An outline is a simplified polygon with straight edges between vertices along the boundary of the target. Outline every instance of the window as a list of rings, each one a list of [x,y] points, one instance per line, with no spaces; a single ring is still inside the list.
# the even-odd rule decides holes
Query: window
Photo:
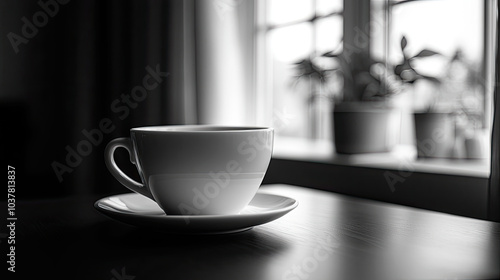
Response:
[[[261,44],[259,61],[261,65],[260,77],[261,89],[269,96],[266,103],[271,105],[267,109],[273,112],[269,114],[278,135],[299,137],[322,138],[329,138],[330,132],[329,112],[331,103],[325,88],[319,88],[306,77],[297,81],[296,77],[298,71],[296,63],[312,56],[342,48],[343,20],[342,14],[343,0],[268,0],[270,1],[259,1],[261,17],[258,29]]]
[[[496,44],[497,0],[358,0],[328,1],[332,9],[320,10],[319,1],[284,1],[260,0],[258,5],[257,52],[257,71],[258,91],[264,104],[259,123],[276,127],[275,155],[266,179],[268,183],[286,183],[314,187],[346,194],[479,218],[486,218],[488,181],[490,175],[489,144],[491,132],[494,61],[494,52]],[[376,154],[344,155],[336,154],[332,144],[328,122],[331,118],[328,98],[316,98],[316,103],[307,102],[311,94],[322,90],[307,83],[307,79],[295,87],[289,85],[297,73],[293,63],[330,50],[355,53],[356,58],[367,57],[382,62],[386,68],[397,65],[403,56],[400,48],[403,44],[408,55],[415,55],[424,49],[429,49],[420,55],[426,59],[412,61],[412,65],[421,75],[436,76],[442,83],[419,82],[395,95],[392,101],[399,111],[400,119],[396,123],[399,128],[398,145],[390,153]],[[482,138],[485,158],[479,160],[439,159],[415,159],[416,149],[412,114],[419,110],[426,110],[431,106],[441,107],[454,112],[456,134],[454,148],[464,149],[466,136],[470,132]],[[343,81],[334,79],[327,86],[331,92],[320,92],[323,96],[336,94],[343,91]],[[321,31],[320,22],[327,18],[332,22]],[[316,124],[316,130],[307,130],[311,124]],[[317,15],[327,15],[324,19]],[[387,178],[397,178],[389,182]]]
[[[374,1],[371,8],[375,18],[385,18],[383,28],[373,29],[371,37],[373,41],[372,56],[385,60],[389,63],[395,65],[402,59],[401,42],[404,36],[407,44],[405,51],[411,56],[424,49],[436,51],[438,55],[415,61],[414,66],[420,73],[439,78],[442,83],[437,86],[427,82],[418,82],[408,91],[395,98],[398,105],[402,110],[411,113],[438,109],[442,111],[456,112],[457,138],[469,137],[472,133],[481,134],[482,139],[486,140],[491,119],[491,83],[488,76],[492,69],[488,69],[487,59],[492,56],[487,44],[489,38],[487,32],[490,28],[487,15],[489,7],[493,1],[445,0],[431,1]],[[408,113],[403,121],[400,143],[413,144],[413,125]]]
[[[435,77],[440,80],[439,86],[425,81],[419,81],[404,89],[390,100],[399,111],[399,119],[395,121],[398,150],[410,154],[416,154],[413,113],[438,108],[453,113],[456,132],[457,149],[451,157],[465,158],[464,141],[472,136],[478,136],[484,155],[488,157],[492,96],[492,66],[489,62],[492,52],[493,0],[375,0],[369,1],[315,0],[260,0],[257,11],[258,19],[257,77],[258,89],[266,100],[265,111],[258,123],[266,123],[275,127],[277,136],[282,137],[322,139],[332,141],[332,97],[343,93],[343,83],[341,75],[327,75],[328,81],[322,84],[305,75],[298,79],[297,75],[308,71],[296,64],[309,58],[324,69],[330,69],[329,61],[321,61],[321,54],[328,52],[346,52],[345,48],[361,40],[368,42],[368,47],[359,51],[354,49],[355,55],[368,53],[369,57],[395,67],[402,58],[401,43],[405,40],[405,52],[414,56],[423,49],[434,51],[437,55],[422,54],[423,59],[412,61],[413,66],[423,75]]]

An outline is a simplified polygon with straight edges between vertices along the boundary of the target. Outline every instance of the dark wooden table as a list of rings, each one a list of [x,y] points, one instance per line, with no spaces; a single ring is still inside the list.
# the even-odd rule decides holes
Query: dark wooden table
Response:
[[[306,188],[281,185],[262,186],[261,191],[289,196],[298,200],[300,204],[295,210],[277,220],[242,233],[216,236],[187,236],[171,235],[133,227],[108,219],[93,208],[93,202],[99,197],[85,197],[17,202],[18,219],[16,229],[16,276],[29,275],[35,279],[137,279],[267,279],[272,280],[295,279],[495,279],[500,277],[500,224],[345,196]],[[5,242],[2,238],[2,256],[5,257]],[[6,209],[5,203],[1,203],[1,209]],[[7,268],[3,261],[3,271]]]

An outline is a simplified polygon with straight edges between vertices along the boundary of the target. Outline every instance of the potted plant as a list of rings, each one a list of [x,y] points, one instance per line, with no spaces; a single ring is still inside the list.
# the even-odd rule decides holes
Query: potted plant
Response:
[[[415,138],[415,142],[417,149],[417,153],[419,157],[449,157],[453,154],[454,138],[455,140],[453,121],[453,116],[451,111],[445,111],[434,108],[431,103],[424,111],[414,111]],[[401,51],[403,58],[394,68],[394,74],[396,78],[403,86],[407,90],[412,90],[416,82],[421,81],[427,81],[437,85],[441,85],[441,80],[437,78],[419,73],[414,67],[414,62],[419,59],[431,57],[440,54],[435,51],[424,49],[413,55],[409,54],[407,48],[408,41],[404,35],[400,43]]]
[[[461,49],[457,49],[453,56],[449,60],[446,66],[447,71],[443,81],[443,90],[448,94],[453,96],[453,114],[455,122],[455,152],[454,156],[469,159],[480,159],[486,157],[486,134],[483,126],[484,116],[484,79],[480,69],[480,65],[472,62],[466,58]]]
[[[334,98],[333,125],[334,142],[337,153],[346,154],[388,152],[394,144],[390,123],[393,109],[388,101],[390,96],[395,95],[398,91],[391,80],[393,78],[387,75],[385,65],[368,57],[348,57],[345,53],[333,52],[328,52],[322,55],[332,59],[336,62],[335,72],[340,74],[343,80],[343,90]]]
[[[294,64],[297,73],[294,80],[294,85],[301,81],[307,81],[310,86],[309,97],[308,97],[310,128],[314,139],[319,109],[315,106],[321,98],[333,101],[335,108],[333,113],[335,146],[338,153],[351,154],[355,153],[386,152],[391,148],[391,143],[388,139],[389,135],[389,122],[391,111],[386,101],[390,95],[394,94],[397,90],[387,82],[384,64],[370,59],[360,59],[357,63],[353,61],[343,53],[328,52],[318,56],[314,53]],[[343,90],[335,93],[328,81],[340,78],[343,82]],[[323,59],[333,59],[335,65],[327,68],[317,62]]]
[[[346,57],[345,53],[333,52],[328,52],[322,55],[334,59],[337,65],[336,70],[341,73],[344,81],[343,93],[335,101],[333,117],[334,121],[334,136],[337,152],[349,154],[359,153],[382,152],[390,151],[396,142],[395,137],[397,133],[395,126],[390,122],[397,119],[395,109],[391,104],[391,97],[412,87],[416,81],[423,80],[439,83],[439,79],[419,73],[413,66],[413,61],[439,54],[437,52],[425,49],[411,56],[407,53],[406,48],[408,43],[406,37],[403,36],[400,42],[403,58],[398,64],[394,66],[366,57],[359,56]]]

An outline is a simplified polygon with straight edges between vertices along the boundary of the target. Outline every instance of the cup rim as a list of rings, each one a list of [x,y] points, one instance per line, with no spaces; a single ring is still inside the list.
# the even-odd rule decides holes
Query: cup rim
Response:
[[[161,125],[159,126],[147,126],[131,128],[129,132],[154,133],[237,133],[257,131],[273,131],[273,128],[269,127],[251,126],[236,126],[214,125]]]

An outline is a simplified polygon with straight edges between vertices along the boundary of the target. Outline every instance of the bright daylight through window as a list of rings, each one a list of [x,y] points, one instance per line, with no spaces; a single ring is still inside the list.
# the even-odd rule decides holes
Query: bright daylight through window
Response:
[[[482,159],[486,162],[489,152],[492,94],[492,63],[488,62],[493,50],[490,46],[492,29],[491,0],[441,0],[431,1],[409,0],[381,0],[348,2],[340,0],[269,0],[260,2],[260,14],[259,38],[265,45],[260,51],[258,63],[264,71],[260,80],[268,101],[272,103],[272,120],[278,137],[322,140],[335,143],[337,153],[357,154],[361,153],[398,152],[424,158]]]

